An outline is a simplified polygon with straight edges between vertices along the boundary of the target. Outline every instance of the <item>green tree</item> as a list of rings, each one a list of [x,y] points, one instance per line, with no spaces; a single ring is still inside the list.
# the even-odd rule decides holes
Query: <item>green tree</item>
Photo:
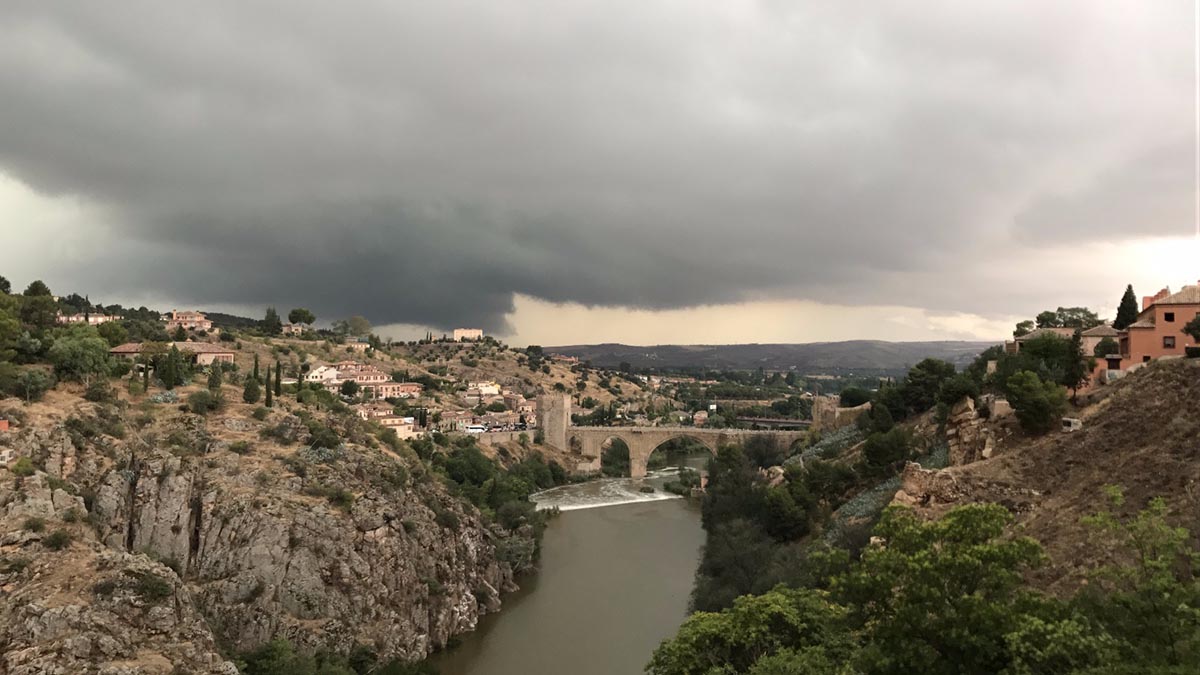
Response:
[[[1026,336],[1036,328],[1034,321],[1030,320],[1025,320],[1016,324],[1013,334],[1014,338]]]
[[[1186,334],[1190,336],[1195,340],[1197,344],[1200,344],[1200,314],[1197,314],[1197,316],[1187,323],[1182,330]]]
[[[7,294],[11,294],[11,283],[4,277],[0,275],[0,293]]]
[[[340,393],[345,396],[352,397],[357,395],[360,388],[357,382],[353,380],[344,380],[340,387]]]
[[[1093,356],[1102,358],[1110,355],[1120,354],[1120,348],[1117,341],[1110,337],[1105,337],[1096,345],[1093,351]]]
[[[701,612],[691,615],[681,626],[675,637],[665,642],[656,649],[645,671],[651,675],[720,675],[751,672],[767,673],[772,671],[752,671],[756,664],[780,655],[789,659],[824,660],[827,664],[851,660],[855,646],[846,626],[846,610],[831,601],[823,592],[780,587],[762,595],[739,597],[728,610],[719,613]],[[777,670],[778,673],[805,673],[834,675],[838,670]]]
[[[282,379],[281,372],[282,370],[280,361],[277,360],[275,366],[274,393],[276,397],[282,395]]]
[[[51,295],[38,293],[31,295],[27,292],[22,301],[20,313],[22,321],[30,326],[40,329],[52,328],[56,323],[59,308]]]
[[[29,297],[48,297],[52,296],[51,290],[49,288],[42,280],[36,280],[31,282],[23,293],[24,296]]]
[[[13,392],[29,403],[40,400],[48,390],[54,386],[55,382],[52,376],[38,368],[27,368],[17,374],[13,383]]]
[[[1073,396],[1077,393],[1078,389],[1087,384],[1090,379],[1094,364],[1093,357],[1084,354],[1081,331],[1077,329],[1070,340],[1068,358],[1064,371],[1064,375],[1060,383],[1072,390]]]
[[[243,390],[243,402],[250,404],[254,404],[258,402],[261,396],[261,390],[257,379],[253,377],[245,378]]]
[[[1137,298],[1131,285],[1128,285],[1122,297],[1114,320],[1112,326],[1118,330],[1125,330],[1128,326],[1137,321],[1139,310]]]
[[[861,387],[848,387],[840,393],[839,405],[843,407],[856,407],[864,404],[870,401],[872,397],[871,392]]]
[[[275,336],[282,333],[282,323],[278,314],[274,307],[268,307],[262,324],[263,331],[268,335]]]
[[[128,330],[120,323],[116,321],[109,321],[98,326],[97,329],[98,334],[107,341],[110,347],[115,347],[128,341],[129,337]]]
[[[368,335],[372,328],[371,324],[366,318],[356,315],[349,318],[346,322],[347,330],[350,335],[361,337]]]
[[[1045,433],[1055,428],[1066,409],[1067,401],[1065,393],[1058,383],[1042,380],[1036,373],[1029,371],[1020,371],[1009,378],[1007,384],[1008,400],[1023,428],[1029,433]]]
[[[833,596],[850,610],[849,623],[864,637],[866,646],[859,662],[868,673],[883,675],[993,675],[1001,672],[1008,663],[1004,636],[1013,630],[1021,601],[1022,574],[1041,563],[1043,556],[1040,546],[1030,538],[1005,536],[1005,528],[1012,518],[1002,506],[977,504],[956,508],[939,521],[927,522],[908,509],[893,507],[886,510],[874,532],[885,544],[866,548],[858,565],[833,581]]]
[[[255,352],[253,359],[253,363],[252,378],[258,382],[260,378],[259,356]]]
[[[266,381],[264,405],[268,408],[273,407],[273,388],[271,385],[271,367],[268,365],[266,372]]]
[[[1191,536],[1187,529],[1169,524],[1167,503],[1161,498],[1152,499],[1145,509],[1131,516],[1126,515],[1125,493],[1118,486],[1106,486],[1109,508],[1083,520],[1093,531],[1096,550],[1116,551],[1115,562],[1096,571],[1087,590],[1080,599],[1079,606],[1111,634],[1121,638],[1121,662],[1167,666],[1191,666],[1193,673],[1200,667],[1200,585],[1193,573],[1199,556],[1190,545]]]
[[[885,433],[873,433],[863,445],[863,457],[865,473],[878,475],[885,473],[887,469],[909,457],[911,440],[907,431],[898,426]]]
[[[172,340],[178,342],[182,342],[186,341],[188,336],[185,328],[181,325],[178,325],[172,335]]]
[[[108,343],[93,332],[80,331],[73,334],[68,334],[58,338],[47,352],[47,357],[54,366],[56,376],[60,379],[79,381],[89,385],[94,377],[107,376],[110,370],[108,350]]]
[[[169,390],[184,384],[190,374],[187,362],[178,348],[173,345],[159,361],[159,365],[155,369],[164,385]]]
[[[910,412],[916,414],[922,413],[932,408],[935,404],[943,383],[955,375],[955,367],[951,364],[941,360],[929,358],[921,361],[911,368],[903,383],[902,392],[905,403]]]
[[[210,367],[207,384],[207,387],[210,391],[217,392],[221,391],[222,381],[222,370],[218,364],[214,363]]]
[[[288,317],[291,324],[301,324],[310,325],[315,322],[315,315],[307,309],[303,308],[294,308],[289,312]]]

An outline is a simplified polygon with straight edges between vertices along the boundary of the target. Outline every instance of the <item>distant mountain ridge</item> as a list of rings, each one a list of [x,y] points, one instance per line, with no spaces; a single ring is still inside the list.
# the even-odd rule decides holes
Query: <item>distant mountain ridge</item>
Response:
[[[545,351],[575,357],[601,367],[617,367],[624,362],[636,368],[687,369],[700,368],[735,370],[749,370],[761,367],[766,370],[796,370],[803,374],[845,374],[851,372],[895,373],[904,371],[924,358],[936,358],[948,361],[961,368],[975,359],[979,353],[998,343],[960,341],[892,342],[873,340],[853,340],[849,341],[787,344],[682,345],[634,346],[615,343],[545,347]]]

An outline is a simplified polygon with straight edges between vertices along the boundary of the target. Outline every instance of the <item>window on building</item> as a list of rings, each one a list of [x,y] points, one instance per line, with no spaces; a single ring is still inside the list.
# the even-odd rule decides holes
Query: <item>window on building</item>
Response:
[[[1143,363],[1149,363],[1151,360],[1151,356],[1147,355],[1144,355],[1142,359]]]
[[[1175,321],[1175,312],[1164,312],[1164,321],[1171,323]]]
[[[1176,346],[1176,340],[1175,336],[1163,336],[1163,347],[1166,349],[1174,349]]]

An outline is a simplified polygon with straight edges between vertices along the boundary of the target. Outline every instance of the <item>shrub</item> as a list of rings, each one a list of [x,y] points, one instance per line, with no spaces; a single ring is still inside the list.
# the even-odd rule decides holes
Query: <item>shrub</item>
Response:
[[[453,511],[442,509],[438,509],[435,514],[435,522],[440,526],[444,528],[456,531],[460,528],[460,522],[458,516]]]
[[[31,460],[27,457],[21,457],[10,467],[10,471],[19,477],[26,477],[34,474],[36,470]]]
[[[28,517],[23,523],[22,528],[27,531],[34,532],[42,532],[45,527],[45,522],[42,518],[36,517]]]
[[[255,420],[261,421],[265,420],[269,413],[269,409],[263,406],[259,406],[253,411],[252,416]]]
[[[867,473],[880,474],[888,467],[908,458],[910,440],[907,432],[900,428],[895,428],[886,433],[873,433],[867,440],[863,448],[863,454],[865,466]]]
[[[230,451],[240,455],[248,455],[252,450],[252,446],[248,441],[242,440],[231,443],[228,448]]]
[[[73,540],[72,534],[64,529],[57,529],[49,535],[43,540],[43,544],[52,550],[61,550],[69,546]]]
[[[849,387],[841,392],[839,404],[842,407],[856,407],[865,404],[871,400],[871,393],[864,388],[856,387]]]
[[[219,396],[208,390],[203,390],[192,393],[188,397],[188,408],[194,413],[198,415],[204,415],[219,408],[221,400]]]
[[[153,573],[141,573],[136,576],[135,582],[133,588],[134,592],[142,598],[147,601],[153,602],[165,599],[171,596],[173,592],[172,585],[165,579]]]
[[[110,403],[116,401],[116,390],[105,381],[99,380],[88,385],[85,391],[84,396],[85,400],[100,403]]]

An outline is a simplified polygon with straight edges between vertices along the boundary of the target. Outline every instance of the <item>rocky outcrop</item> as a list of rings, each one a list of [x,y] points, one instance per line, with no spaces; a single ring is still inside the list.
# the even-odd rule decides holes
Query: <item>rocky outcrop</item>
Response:
[[[510,532],[484,522],[476,510],[450,495],[422,462],[382,449],[348,445],[334,451],[311,451],[263,442],[258,452],[238,455],[192,415],[181,415],[169,434],[134,434],[129,440],[74,438],[70,426],[41,431],[28,428],[4,438],[17,457],[30,457],[38,471],[19,478],[0,467],[0,615],[7,626],[0,638],[0,673],[233,673],[215,652],[216,643],[234,652],[252,649],[274,638],[286,638],[302,649],[341,652],[366,644],[383,660],[423,658],[456,635],[474,628],[481,615],[499,610],[501,593],[515,589],[514,575],[531,565],[536,545],[531,531]],[[135,592],[150,571],[169,585],[170,595],[148,604]],[[69,529],[76,542],[63,551],[50,551],[43,543],[52,530]],[[281,415],[284,431],[308,432],[298,418]],[[248,433],[254,427],[222,424],[218,432]],[[46,575],[58,568],[73,570],[71,575]],[[89,593],[97,585],[107,593]]]
[[[375,452],[349,452],[334,464],[292,465],[305,475],[294,475],[279,463],[256,473],[230,473],[230,456],[208,460],[182,459],[164,451],[150,451],[134,459],[126,469],[109,473],[97,489],[94,512],[102,542],[117,549],[150,554],[180,571],[220,640],[238,649],[250,649],[276,636],[310,647],[346,652],[357,644],[368,644],[384,657],[422,658],[457,634],[473,629],[482,614],[498,609],[500,592],[515,589],[513,564],[499,559],[510,544],[507,533],[494,533],[426,477],[418,481],[398,478],[397,460]],[[352,503],[339,509],[323,493],[342,489]],[[387,476],[390,470],[392,484],[360,478]]]
[[[989,458],[994,454],[996,441],[994,433],[985,420],[976,411],[973,399],[967,396],[952,408],[946,426],[946,438],[949,449],[949,462],[953,467]]]
[[[220,656],[208,626],[191,601],[190,595],[171,570],[144,557],[109,550],[97,545],[76,544],[59,553],[37,546],[27,547],[19,559],[8,546],[4,552],[7,561],[0,568],[0,585],[4,593],[0,608],[0,672],[9,675],[95,674],[100,675],[165,675],[183,672],[200,675],[237,675],[235,666]]]

